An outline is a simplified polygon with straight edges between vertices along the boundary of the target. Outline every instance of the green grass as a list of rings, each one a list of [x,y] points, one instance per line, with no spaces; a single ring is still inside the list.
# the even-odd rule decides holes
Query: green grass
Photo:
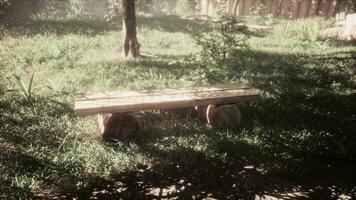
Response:
[[[220,199],[253,198],[256,194],[283,197],[293,191],[297,190],[309,197],[318,199],[335,198],[341,194],[355,196],[355,176],[356,84],[356,47],[352,44],[343,44],[318,40],[317,33],[330,22],[320,19],[278,22],[265,37],[250,37],[251,52],[246,56],[244,64],[230,70],[229,75],[218,80],[210,80],[209,76],[200,75],[203,69],[178,61],[199,53],[194,38],[200,31],[210,31],[210,24],[191,22],[169,17],[139,17],[139,40],[142,46],[142,52],[155,56],[137,61],[115,59],[109,54],[119,50],[121,41],[120,23],[95,20],[69,19],[39,19],[23,23],[0,25],[0,175],[0,198],[13,199],[34,197],[43,195],[48,198],[61,195],[85,198],[92,196],[104,198],[149,199],[159,194],[182,198],[204,198],[209,196]],[[136,141],[107,144],[102,141],[96,130],[95,117],[75,118],[72,110],[75,94],[86,91],[108,91],[122,89],[181,87],[213,83],[227,83],[242,82],[263,90],[263,97],[258,103],[241,105],[243,116],[242,126],[237,130],[211,130],[188,109],[153,111],[141,112],[144,127]],[[32,90],[27,89],[31,82]],[[107,193],[96,192],[103,190]]]

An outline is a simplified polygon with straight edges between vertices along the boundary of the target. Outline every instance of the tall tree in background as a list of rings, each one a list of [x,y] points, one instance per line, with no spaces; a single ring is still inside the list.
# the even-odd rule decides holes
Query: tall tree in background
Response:
[[[136,58],[140,56],[140,45],[138,42],[137,38],[136,21],[135,0],[122,0],[123,16],[123,53],[125,57],[129,57],[129,53],[132,57]]]
[[[3,15],[6,10],[10,4],[10,0],[0,0],[0,18],[2,14]]]

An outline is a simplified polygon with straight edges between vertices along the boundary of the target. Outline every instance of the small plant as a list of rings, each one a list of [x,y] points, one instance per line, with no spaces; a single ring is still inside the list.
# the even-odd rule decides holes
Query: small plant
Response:
[[[16,82],[17,85],[19,89],[20,94],[27,100],[25,101],[31,101],[32,99],[33,87],[33,83],[34,73],[31,75],[30,82],[27,84],[23,82],[25,81],[21,80],[20,76],[16,75],[14,75]]]
[[[201,57],[205,60],[210,61],[216,64],[222,64],[229,61],[231,59],[236,59],[239,54],[248,49],[247,40],[247,36],[240,32],[246,28],[239,26],[234,22],[229,22],[227,23],[221,23],[221,29],[218,31],[214,31],[210,33],[206,33],[202,34],[202,37],[199,37],[197,42],[204,49],[201,52]]]

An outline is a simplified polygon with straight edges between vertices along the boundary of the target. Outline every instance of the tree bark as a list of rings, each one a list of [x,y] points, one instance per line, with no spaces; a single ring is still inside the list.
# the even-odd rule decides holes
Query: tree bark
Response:
[[[309,17],[314,17],[318,15],[319,7],[319,5],[321,1],[319,0],[311,0],[309,12]]]
[[[236,12],[238,12],[238,16],[242,16],[245,15],[245,10],[244,9],[246,2],[246,0],[239,0],[237,6],[238,11]]]
[[[238,6],[239,0],[235,0],[233,4],[233,11],[232,12],[234,16],[239,16],[239,13],[237,13],[238,11]]]
[[[282,0],[281,4],[281,8],[279,9],[281,9],[281,13],[280,13],[283,17],[287,17],[288,19],[290,16],[289,6],[290,4],[290,0]]]
[[[334,17],[336,13],[337,10],[338,0],[332,0],[331,4],[329,8],[327,16],[330,17]]]
[[[233,1],[231,0],[226,0],[226,11],[225,11],[227,16],[232,17],[234,16],[233,11]]]
[[[244,15],[249,15],[252,7],[253,7],[254,1],[252,0],[245,0],[244,5]]]
[[[208,14],[206,15],[211,16],[215,16],[216,14],[216,12],[217,8],[216,10],[217,3],[216,1],[210,0],[208,6]]]
[[[292,0],[291,3],[291,10],[292,18],[296,19],[297,18],[298,18],[301,6],[301,0]]]
[[[322,5],[319,13],[322,15],[320,16],[327,17],[328,12],[330,5],[330,1],[326,0],[323,0],[322,3]]]
[[[281,1],[279,0],[273,0],[272,5],[272,12],[273,16],[278,16],[280,13],[280,7]]]
[[[302,0],[300,8],[299,17],[306,18],[304,17],[308,17],[310,8],[312,1],[308,0]]]
[[[208,14],[209,10],[209,0],[201,0],[201,15],[206,15],[208,16],[209,12]]]
[[[135,0],[122,0],[123,16],[123,54],[125,57],[129,57],[129,53],[132,57],[136,58],[140,56],[140,45],[137,39],[136,20],[135,4]]]
[[[273,0],[266,0],[264,6],[265,4],[265,6],[267,10],[267,12],[268,14],[273,13],[272,8]]]

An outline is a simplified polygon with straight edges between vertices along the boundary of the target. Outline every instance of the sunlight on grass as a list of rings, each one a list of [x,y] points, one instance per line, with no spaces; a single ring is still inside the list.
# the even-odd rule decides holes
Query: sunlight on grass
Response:
[[[312,173],[317,167],[328,166],[325,171],[345,161],[353,161],[355,157],[354,143],[355,117],[355,46],[351,44],[337,44],[332,41],[319,40],[319,32],[331,22],[320,18],[294,21],[282,21],[272,26],[272,31],[263,37],[252,36],[247,40],[251,48],[236,68],[226,69],[219,66],[213,69],[226,75],[215,81],[208,77],[210,68],[189,64],[189,60],[201,50],[194,39],[199,31],[211,29],[207,24],[197,24],[174,17],[154,17],[140,16],[139,37],[142,52],[150,56],[139,60],[127,60],[120,58],[121,30],[118,24],[103,21],[76,19],[38,19],[27,24],[12,24],[0,27],[0,121],[0,183],[0,199],[5,191],[12,191],[4,197],[19,199],[36,194],[45,188],[55,191],[72,190],[76,192],[90,188],[89,175],[111,181],[113,174],[124,173],[122,182],[155,184],[143,181],[160,179],[179,183],[183,179],[189,179],[195,188],[209,188],[206,177],[213,179],[213,188],[227,187],[234,193],[231,186],[237,183],[235,179],[248,170],[236,170],[243,166],[254,166],[273,171],[287,171],[291,177]],[[177,111],[149,111],[141,112],[145,126],[139,138],[132,142],[120,142],[110,145],[102,141],[96,130],[96,117],[77,118],[73,116],[73,101],[78,93],[89,91],[110,91],[122,89],[148,89],[191,86],[212,83],[244,83],[261,89],[263,93],[262,99],[256,103],[240,105],[243,115],[242,127],[236,130],[216,130],[208,128],[197,116],[186,111],[182,115]],[[29,99],[22,96],[21,82],[28,86],[33,73],[33,88]],[[114,52],[113,57],[107,56],[108,52]],[[344,168],[347,173],[350,168],[345,164]],[[251,176],[257,176],[255,171]]]

